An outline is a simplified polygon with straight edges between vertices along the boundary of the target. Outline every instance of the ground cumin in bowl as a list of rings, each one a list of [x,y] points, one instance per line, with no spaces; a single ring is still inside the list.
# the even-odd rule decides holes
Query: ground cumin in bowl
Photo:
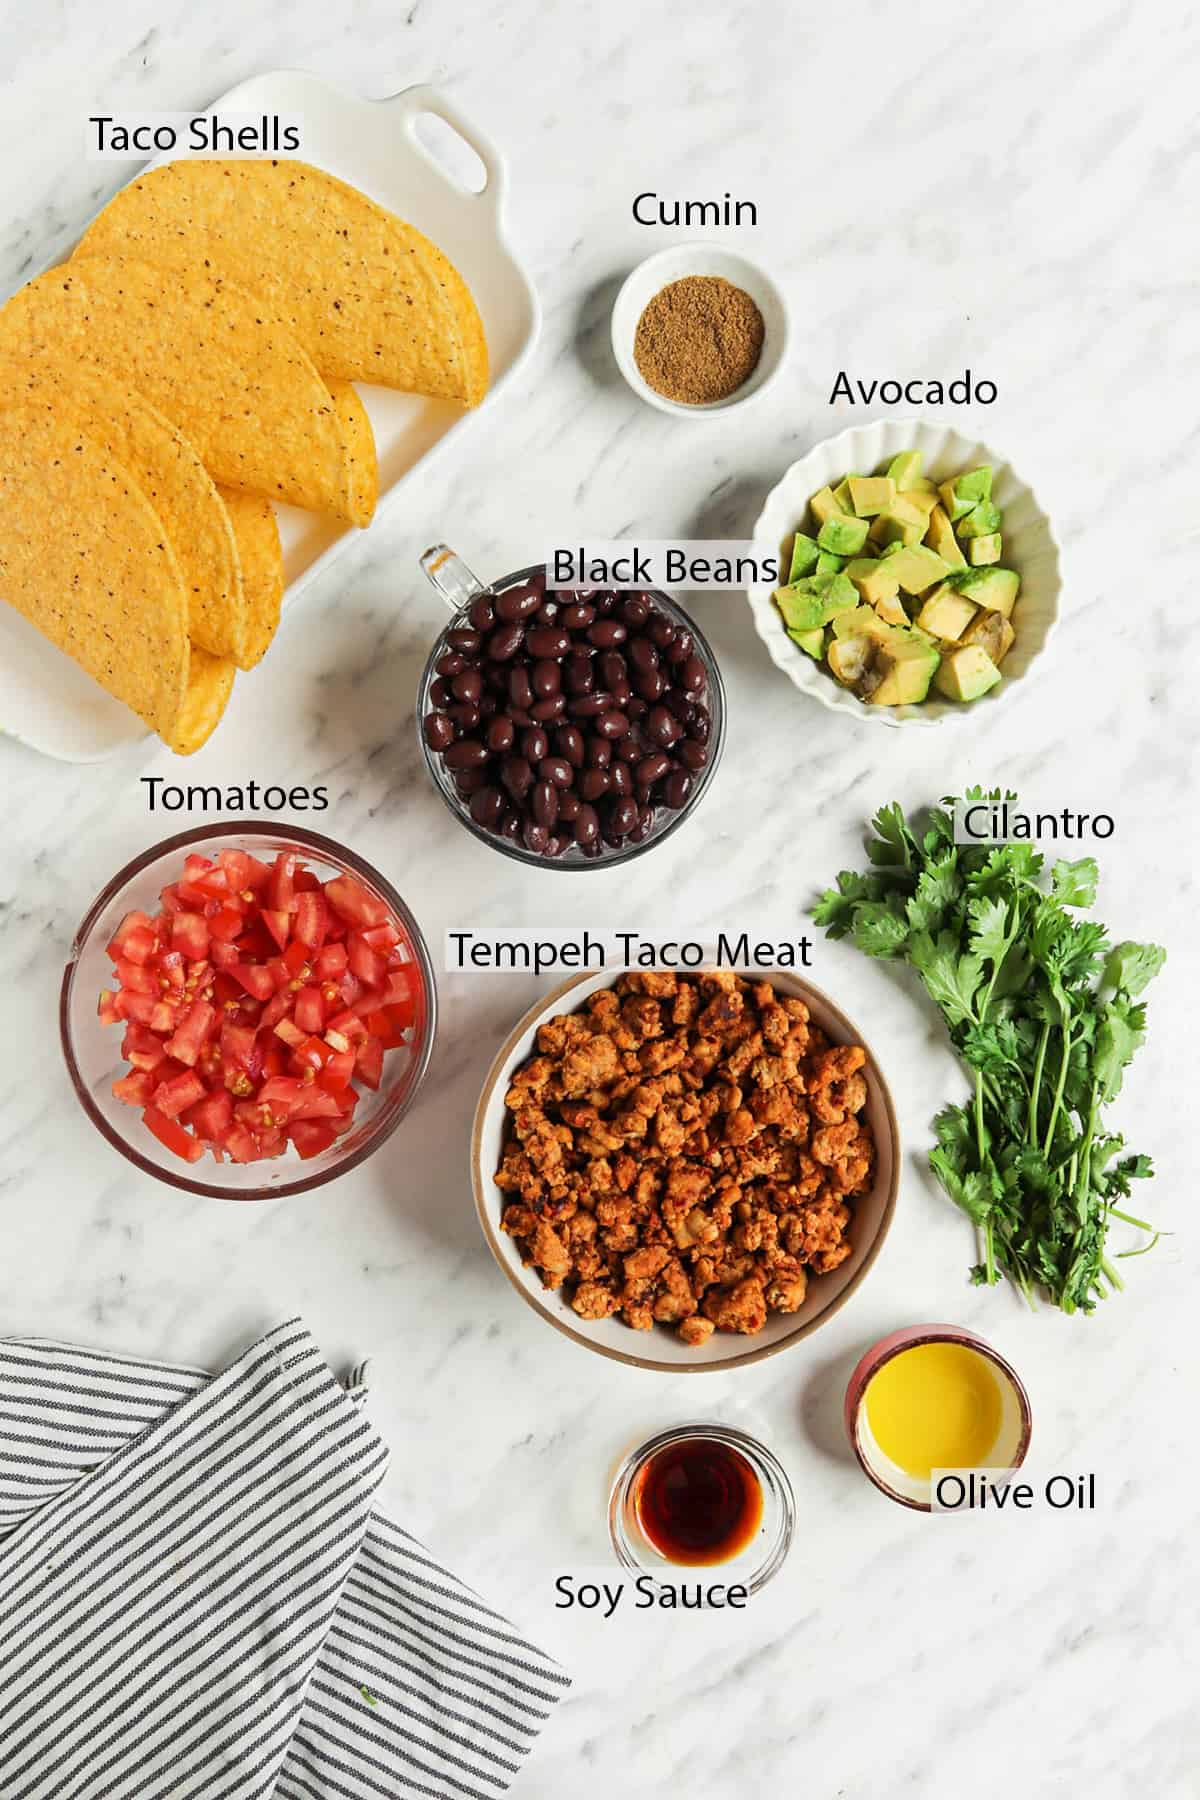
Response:
[[[656,409],[680,415],[707,413],[737,405],[762,390],[783,362],[787,333],[786,303],[773,282],[743,255],[713,245],[689,244],[659,252],[638,266],[626,280],[613,307],[612,346],[618,366],[634,392]]]

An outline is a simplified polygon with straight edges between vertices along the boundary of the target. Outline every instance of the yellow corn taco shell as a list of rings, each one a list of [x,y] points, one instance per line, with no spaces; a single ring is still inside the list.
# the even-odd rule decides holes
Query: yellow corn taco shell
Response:
[[[198,159],[174,162],[148,171],[119,192],[88,229],[76,254],[130,256],[180,270],[206,261],[230,279],[260,293],[290,327],[327,379],[359,380],[476,405],[488,386],[487,348],[480,316],[466,284],[448,259],[421,233],[347,184],[300,161]]]
[[[128,472],[163,522],[188,594],[188,633],[193,642],[217,656],[228,657],[245,667],[247,620],[238,548],[227,510],[193,446],[158,411],[106,373],[77,364],[59,367],[43,361],[23,364],[7,359],[0,360],[0,407],[24,403],[71,422],[106,449]]]
[[[88,257],[46,272],[15,294],[0,311],[0,355],[62,367],[77,363],[102,368],[159,409],[193,445],[215,482],[358,522],[363,506],[334,399],[304,350],[259,297],[196,266],[165,277],[162,269],[138,261]]]
[[[0,595],[169,743],[185,708],[190,658],[187,597],[183,579],[160,519],[131,477],[105,447],[68,420],[54,420],[39,406],[12,406],[0,413]]]
[[[345,445],[349,468],[349,501],[351,522],[364,527],[371,522],[378,498],[378,478],[376,449],[372,426],[365,407],[355,388],[347,382],[331,380],[329,386]]]
[[[255,666],[269,646],[279,623],[284,585],[282,555],[277,521],[271,503],[257,496],[221,487],[218,491],[227,509],[237,546],[241,570],[245,610],[245,635],[244,658],[238,658],[238,666],[246,670]]]
[[[236,667],[231,660],[214,656],[192,644],[183,702],[171,732],[164,738],[169,748],[182,755],[192,754],[205,743],[221,719],[233,687]]]

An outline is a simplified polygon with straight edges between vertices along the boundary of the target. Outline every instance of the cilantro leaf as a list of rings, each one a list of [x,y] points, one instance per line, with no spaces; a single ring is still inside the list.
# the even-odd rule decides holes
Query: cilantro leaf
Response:
[[[1055,898],[1063,905],[1075,907],[1089,907],[1095,902],[1098,880],[1098,866],[1094,858],[1083,858],[1073,862],[1062,860],[1054,862],[1052,873],[1052,891]]]
[[[1124,942],[1114,946],[1109,954],[1105,968],[1105,979],[1108,984],[1133,996],[1139,995],[1162,968],[1166,959],[1166,951],[1157,945]]]

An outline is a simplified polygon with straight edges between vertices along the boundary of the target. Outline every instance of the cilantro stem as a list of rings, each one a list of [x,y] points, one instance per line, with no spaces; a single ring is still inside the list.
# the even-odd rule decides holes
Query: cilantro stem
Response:
[[[1149,1232],[1154,1229],[1150,1223],[1136,1218],[1110,1204],[1107,1210],[1110,1217],[1113,1217],[1138,1229]],[[1125,1252],[1124,1254],[1141,1254],[1141,1252]],[[1161,1233],[1155,1233],[1156,1240]]]
[[[1029,1140],[1036,1145],[1038,1139],[1039,1123],[1038,1114],[1041,1082],[1047,1046],[1051,1027],[1049,1020],[1045,1020],[1042,1025],[1036,1056],[1030,1092],[1029,1109]]]
[[[1062,1047],[1059,1071],[1043,1147],[1044,1155],[1050,1153],[1061,1107],[1071,1048],[1071,1031],[1064,1008],[1061,1029]]]

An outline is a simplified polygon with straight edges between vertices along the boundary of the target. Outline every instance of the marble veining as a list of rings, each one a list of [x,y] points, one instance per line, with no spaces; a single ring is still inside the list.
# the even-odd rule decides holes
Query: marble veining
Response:
[[[794,937],[815,889],[859,858],[861,822],[883,800],[916,804],[974,780],[1001,780],[1043,806],[1112,811],[1099,911],[1117,934],[1166,942],[1172,960],[1150,998],[1150,1038],[1116,1112],[1160,1176],[1139,1200],[1171,1236],[1125,1269],[1129,1290],[1090,1320],[1069,1320],[966,1285],[970,1235],[923,1170],[929,1118],[960,1083],[931,1013],[906,980],[822,940],[811,973],[868,1033],[892,1084],[906,1140],[902,1203],[886,1250],[857,1298],[808,1343],[754,1369],[701,1379],[649,1376],[590,1357],[545,1329],[496,1272],[475,1224],[467,1175],[468,1121],[494,1045],[539,989],[523,977],[443,978],[441,1038],[419,1109],[379,1155],[341,1184],[301,1200],[240,1209],[163,1190],[109,1153],[72,1101],[56,1039],[57,989],[72,930],[99,885],[178,817],[148,816],[139,776],[181,771],[149,743],[95,767],[67,768],[0,741],[6,847],[0,862],[0,975],[7,1006],[0,1105],[0,1332],[36,1331],[209,1364],[276,1317],[302,1312],[332,1359],[375,1358],[374,1417],[395,1448],[386,1506],[566,1661],[580,1679],[517,1790],[527,1796],[687,1793],[694,1800],[806,1790],[824,1800],[1194,1797],[1200,1753],[1194,1698],[1197,1592],[1193,1347],[1186,1275],[1194,1168],[1181,1071],[1190,1065],[1196,860],[1187,815],[1200,773],[1195,715],[1196,406],[1200,399],[1194,107],[1200,28],[1181,0],[1155,6],[896,8],[871,0],[791,16],[780,6],[621,0],[589,12],[519,0],[348,6],[64,0],[0,13],[0,282],[6,291],[68,244],[125,172],[82,155],[88,112],[197,107],[259,69],[305,66],[371,95],[432,79],[488,130],[511,161],[511,231],[546,306],[538,355],[481,428],[408,483],[407,498],[327,572],[187,777],[328,783],[327,828],[383,867],[415,908],[438,958],[448,925],[627,923],[674,936],[706,926]],[[999,386],[995,405],[945,415],[999,445],[1035,483],[1059,530],[1068,571],[1063,623],[1043,671],[1001,708],[928,734],[856,726],[805,702],[772,667],[736,596],[696,599],[730,689],[726,761],[700,816],[631,870],[562,880],[519,869],[459,831],[424,778],[414,740],[413,690],[439,615],[415,559],[439,535],[491,574],[529,562],[553,535],[729,536],[746,531],[781,470],[811,444],[869,411],[826,404],[835,376],[953,376],[967,366]],[[1035,1409],[1032,1472],[1095,1469],[1101,1498],[1095,1514],[930,1520],[887,1506],[849,1463],[838,1417],[845,1378],[864,1345],[900,1322],[957,1319],[990,1336],[1025,1374]],[[793,1475],[801,1524],[787,1570],[745,1615],[595,1617],[554,1610],[554,1574],[611,1574],[603,1519],[609,1471],[634,1437],[692,1414],[743,1423],[766,1434]],[[721,235],[770,263],[794,308],[789,369],[752,409],[691,424],[638,407],[619,380],[607,343],[608,310],[623,273],[673,233],[632,223],[633,195],[651,187],[669,197],[748,196],[760,222]]]

